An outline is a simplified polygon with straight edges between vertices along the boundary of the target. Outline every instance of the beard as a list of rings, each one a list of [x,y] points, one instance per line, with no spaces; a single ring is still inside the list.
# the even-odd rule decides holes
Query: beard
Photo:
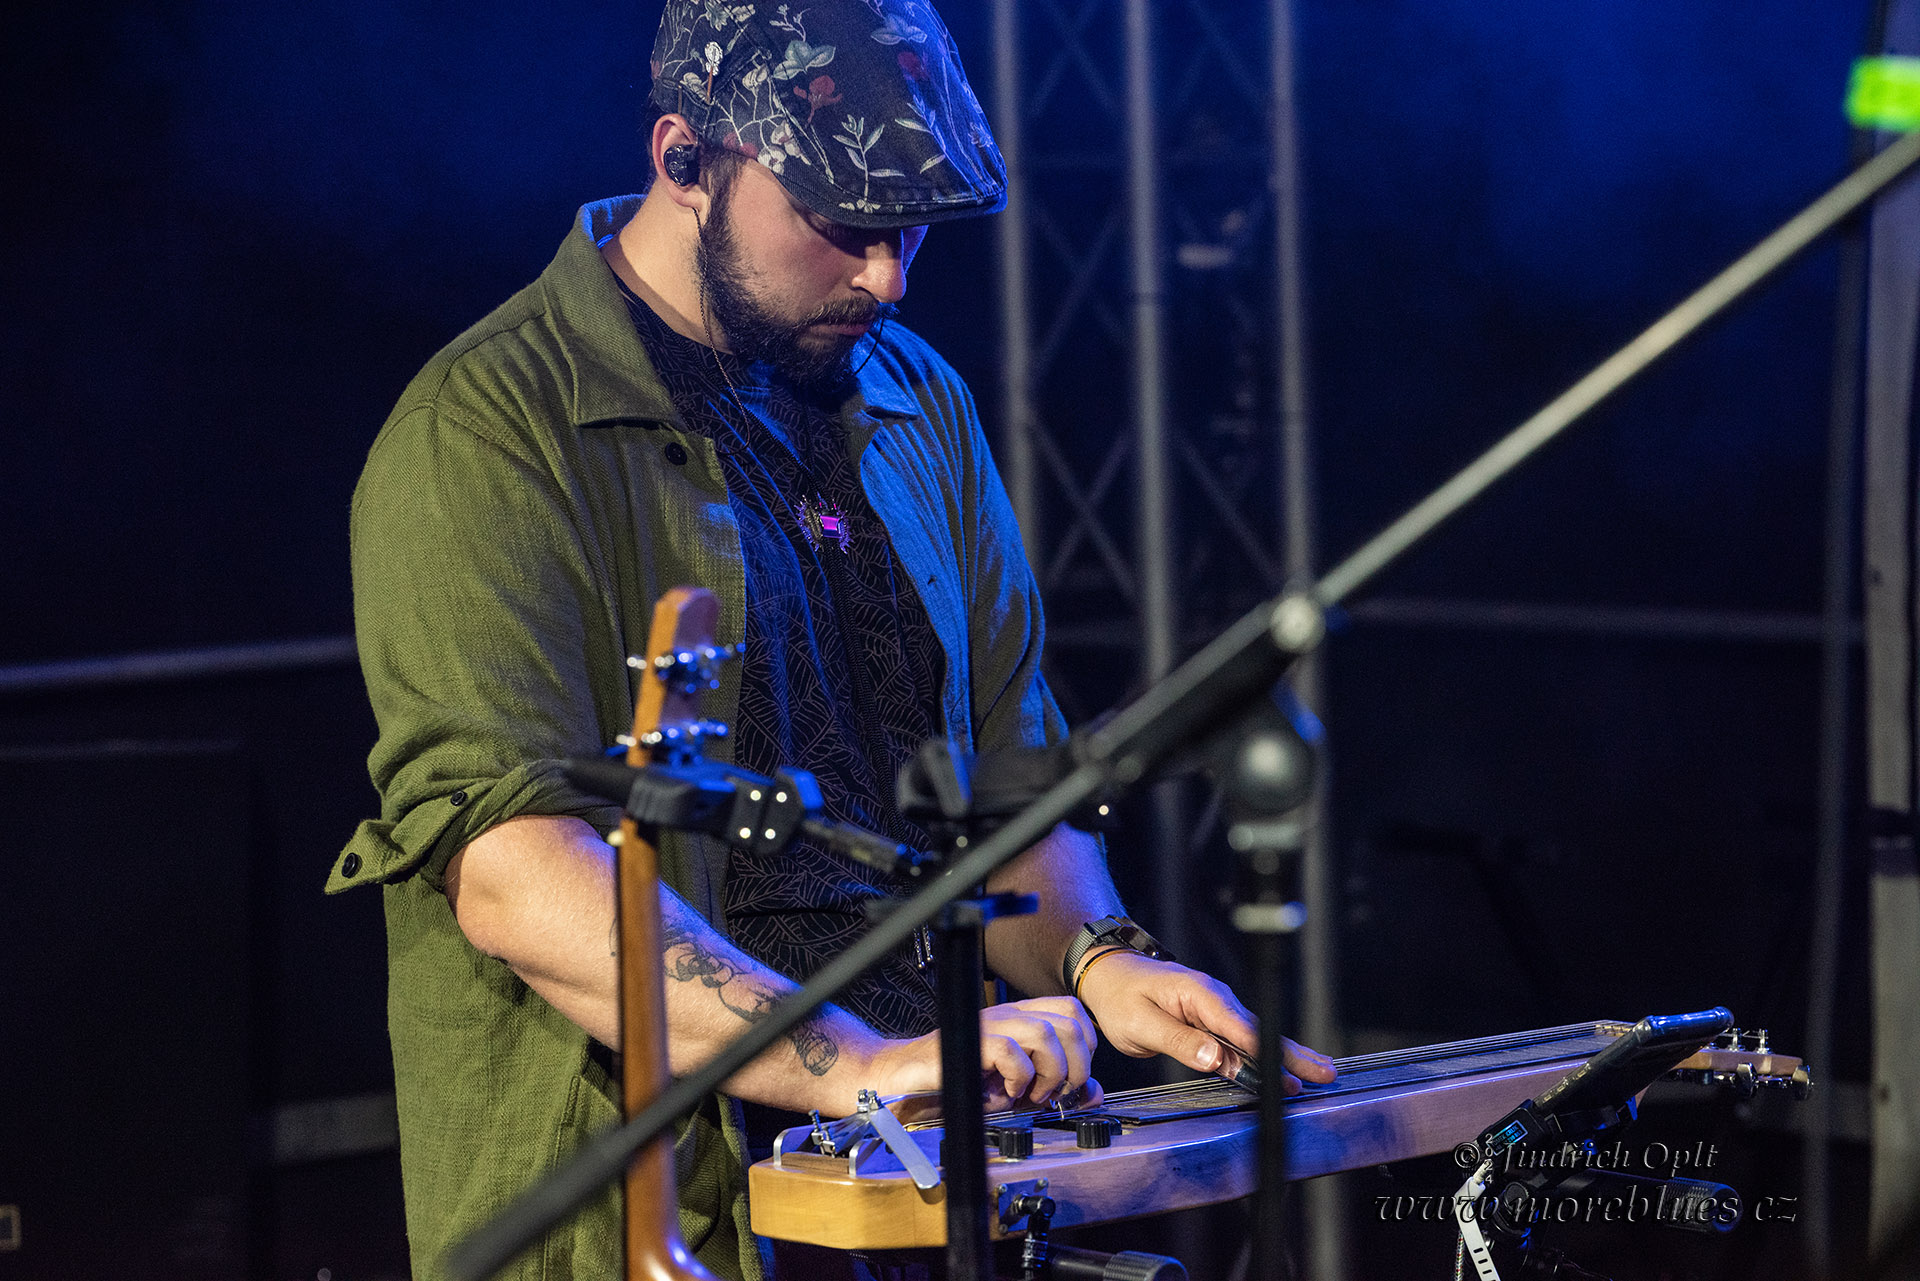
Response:
[[[870,298],[856,298],[828,304],[795,322],[768,307],[753,291],[727,216],[727,203],[724,192],[714,200],[708,219],[700,225],[695,261],[696,272],[706,306],[734,353],[744,360],[765,362],[804,393],[822,394],[839,389],[852,378],[851,356],[861,337],[815,331],[815,325],[878,324],[898,309]]]

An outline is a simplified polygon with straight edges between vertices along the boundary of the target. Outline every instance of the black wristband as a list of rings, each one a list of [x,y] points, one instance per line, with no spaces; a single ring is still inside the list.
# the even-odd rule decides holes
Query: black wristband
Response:
[[[1075,985],[1075,972],[1089,952],[1096,946],[1118,946],[1139,952],[1152,958],[1169,961],[1176,959],[1154,937],[1127,916],[1113,915],[1085,924],[1067,949],[1062,966],[1063,990],[1073,993]]]

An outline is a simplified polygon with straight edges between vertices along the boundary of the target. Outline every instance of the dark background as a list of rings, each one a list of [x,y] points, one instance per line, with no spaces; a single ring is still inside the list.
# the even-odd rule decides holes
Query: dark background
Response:
[[[73,3],[9,19],[1,276],[10,318],[0,353],[0,538],[6,543],[0,664],[342,634],[351,629],[345,510],[364,452],[401,386],[435,349],[542,269],[581,202],[634,187],[645,63],[658,6],[319,3],[296,7],[188,0],[173,4]],[[375,802],[362,763],[375,732],[355,670],[341,664],[286,674],[0,698],[0,1203],[21,1203],[24,1250],[0,1257],[0,1277],[85,1276],[112,1260],[150,1276],[404,1276],[397,1165],[390,1149],[276,1164],[268,1136],[276,1108],[389,1089],[380,908],[374,895],[320,896],[329,859]],[[1868,5],[1761,0],[1734,8],[1644,0],[1302,0],[1297,17],[1321,546],[1349,549],[1839,176],[1849,139],[1838,105]],[[1363,616],[1329,646],[1344,1021],[1351,1044],[1418,1043],[1576,1019],[1727,1005],[1792,1048],[1806,1008],[1818,672],[1814,647],[1470,633],[1367,625]],[[1382,580],[1393,596],[1817,613],[1835,254],[1827,245],[1632,389]],[[940,226],[917,262],[905,316],[961,369],[999,430],[991,227]],[[1174,340],[1179,430],[1214,432],[1206,395],[1225,352],[1199,322]],[[1192,162],[1195,138],[1260,124],[1169,115],[1169,197],[1204,206],[1229,168]],[[1051,668],[1076,715],[1113,704],[1133,679],[1126,659],[1060,647]],[[1865,1076],[1863,916],[1850,901],[1839,1057],[1824,1078]],[[1110,437],[1126,408],[1110,365],[1105,389],[1048,403],[1056,431]],[[1742,1258],[1795,1266],[1796,1232],[1783,1224],[1687,1264],[1697,1275],[1735,1275]],[[1355,1230],[1375,1276],[1408,1249],[1422,1270],[1445,1266],[1446,1240]],[[1759,1191],[1793,1191],[1792,1140],[1742,1130]],[[944,15],[988,96],[987,5],[947,0]],[[1058,626],[1125,617],[1110,591],[1061,592]],[[1193,915],[1204,958],[1230,974],[1235,962],[1202,888]],[[1219,0],[1203,6],[1226,29],[1264,41],[1264,4]],[[1121,125],[1085,102],[1071,144],[1118,152]],[[1114,851],[1123,890],[1149,883],[1151,852],[1123,836]],[[1174,271],[1178,304],[1205,321],[1212,286]],[[1846,1185],[1835,1200],[1849,1250],[1865,1208]],[[1193,6],[1166,5],[1160,21],[1184,30]],[[1741,1128],[1724,1107],[1689,1123]],[[1190,586],[1217,605],[1218,573]]]

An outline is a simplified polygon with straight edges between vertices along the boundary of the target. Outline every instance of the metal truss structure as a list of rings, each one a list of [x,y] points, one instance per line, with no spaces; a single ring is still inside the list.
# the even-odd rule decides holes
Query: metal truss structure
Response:
[[[999,226],[1003,382],[997,417],[999,458],[1049,609],[1049,678],[1073,720],[1117,703],[1257,601],[1315,571],[1290,0],[1245,0],[994,0],[994,124],[1010,168],[1010,205]],[[1913,282],[1889,274],[1911,214],[1887,205],[1877,219],[1871,348],[1894,353],[1870,360],[1868,463],[1867,555],[1890,588],[1868,598],[1869,679],[1893,691],[1868,707],[1869,768],[1877,810],[1909,817],[1877,856],[1873,886],[1877,1021],[1896,1043],[1876,1059],[1877,1101],[1911,1079],[1916,979],[1909,950],[1920,920],[1913,886],[1911,762],[1913,723],[1908,666],[1873,658],[1875,618],[1911,625],[1912,573],[1898,529],[1912,526],[1902,486],[1875,482],[1874,450],[1901,452],[1879,478],[1902,474],[1912,379]],[[1824,655],[1822,818],[1815,899],[1825,944],[1815,947],[1809,1033],[1816,1056],[1830,1046],[1847,742],[1847,653],[1863,629],[1848,607],[1852,401],[1836,409],[1826,611],[1814,617],[1371,600],[1352,611],[1361,622],[1581,634],[1677,636],[1704,643],[1761,639],[1819,645]],[[1331,881],[1323,796],[1303,870],[1302,1035],[1323,1049],[1338,1049]],[[1150,866],[1158,926],[1176,951],[1187,951],[1196,910],[1189,888],[1212,823],[1189,823],[1184,796],[1165,784],[1155,795]],[[1909,1091],[1876,1106],[1873,1236],[1883,1240],[1909,1193],[1915,1128]],[[1310,1275],[1344,1276],[1339,1206],[1330,1188],[1308,1186]],[[1811,1143],[1805,1173],[1811,1207],[1808,1250],[1817,1267],[1829,1254],[1826,1148]],[[1912,40],[1913,0],[1898,0],[1891,48]],[[1311,664],[1296,674],[1299,694],[1317,710],[1320,674]],[[1834,1132],[1825,1104],[1807,1118],[1812,1135]],[[1873,493],[1904,495],[1893,513]]]
[[[1049,607],[1049,679],[1074,720],[1121,701],[1128,689],[1156,679],[1235,616],[1313,571],[1291,23],[1287,0],[1232,10],[1206,0],[994,0],[994,126],[1009,166],[1009,207],[999,226],[1003,377],[998,445],[1011,496]],[[1176,953],[1194,954],[1194,865],[1214,835],[1210,805],[1196,822],[1179,784],[1161,784],[1153,793],[1150,864],[1156,927]],[[1302,876],[1309,920],[1302,939],[1302,1038],[1329,1050],[1338,1046],[1325,822],[1314,821]],[[1315,1276],[1341,1276],[1339,1212],[1332,1189],[1315,1185],[1308,1200]],[[1295,680],[1309,706],[1318,704],[1318,667],[1308,663]]]

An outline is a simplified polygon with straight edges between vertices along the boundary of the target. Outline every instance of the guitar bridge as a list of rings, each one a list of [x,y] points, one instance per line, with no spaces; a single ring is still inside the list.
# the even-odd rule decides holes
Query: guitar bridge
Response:
[[[780,1165],[788,1157],[809,1155],[806,1148],[822,1157],[845,1160],[849,1177],[905,1172],[922,1191],[937,1187],[941,1180],[933,1160],[875,1091],[861,1090],[855,1114],[832,1122],[823,1121],[817,1110],[812,1113],[812,1125],[785,1129],[775,1136],[773,1162]]]

